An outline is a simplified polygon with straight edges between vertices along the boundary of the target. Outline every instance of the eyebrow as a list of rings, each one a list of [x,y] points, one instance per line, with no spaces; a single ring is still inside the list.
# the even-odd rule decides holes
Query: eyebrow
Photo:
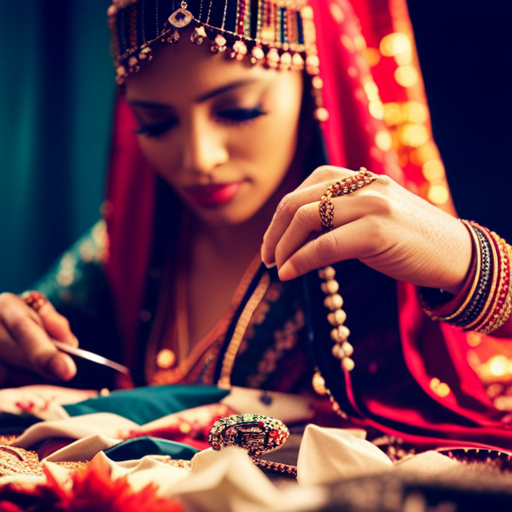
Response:
[[[207,92],[194,99],[192,103],[202,103],[222,94],[231,90],[252,84],[258,80],[255,78],[250,78],[246,79],[243,79],[230,83]],[[138,100],[135,100],[128,102],[132,105],[155,110],[166,110],[171,107],[168,105],[152,101]]]

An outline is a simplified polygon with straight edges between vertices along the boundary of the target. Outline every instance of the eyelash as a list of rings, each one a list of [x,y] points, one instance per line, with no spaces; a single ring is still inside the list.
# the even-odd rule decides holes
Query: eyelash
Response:
[[[267,113],[259,106],[251,109],[236,109],[220,112],[218,115],[219,120],[223,123],[229,125],[245,125],[259,117],[264,115]]]
[[[136,130],[134,133],[138,135],[143,135],[150,138],[157,138],[163,135],[175,125],[176,121],[174,119],[168,120],[163,122],[152,125],[143,126]]]
[[[257,118],[266,114],[267,113],[260,106],[250,109],[237,109],[222,111],[215,115],[220,123],[230,126],[245,126]],[[177,122],[174,118],[154,125],[143,126],[134,132],[138,135],[143,135],[150,138],[157,138],[162,136],[172,128]]]

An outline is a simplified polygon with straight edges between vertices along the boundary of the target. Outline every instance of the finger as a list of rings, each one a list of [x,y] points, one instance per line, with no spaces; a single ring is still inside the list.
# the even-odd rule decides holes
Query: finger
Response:
[[[313,270],[345,260],[358,258],[366,253],[368,246],[368,237],[364,236],[366,229],[366,219],[358,219],[358,220],[342,226],[311,241],[299,249],[283,263],[279,269],[279,278],[284,281],[296,278]]]
[[[285,261],[304,244],[318,237],[318,235],[324,231],[321,222],[319,210],[320,202],[310,204],[299,207],[289,225],[278,242],[275,249],[275,261],[279,269]],[[373,195],[370,191],[370,197],[367,197],[368,193],[361,195],[358,190],[357,194],[333,198],[334,212],[333,227],[336,228],[354,221],[370,213],[375,209],[373,204]]]
[[[72,332],[70,328],[69,321],[63,316],[58,313],[50,302],[47,302],[39,309],[38,314],[42,323],[42,325],[50,337],[60,341],[62,341],[75,347],[78,347],[78,341],[76,337]]]
[[[309,203],[318,202],[326,190],[328,184],[347,177],[356,173],[347,169],[330,166],[322,166],[313,171],[296,190],[287,195],[280,201],[272,220],[264,236],[261,251],[262,260],[268,267],[273,266],[276,262],[274,255],[276,245],[291,222],[295,214],[300,207]]]
[[[306,205],[315,204],[318,212],[318,201],[325,191],[326,185],[322,183],[298,190],[286,195],[280,202],[272,220],[264,235],[261,250],[262,261],[268,266],[275,264],[275,250],[278,243],[294,218],[298,210]]]
[[[32,317],[33,311],[20,299],[16,300],[4,301],[1,310],[1,318],[10,338],[3,345],[9,343],[11,350],[2,350],[2,357],[9,363],[25,367],[46,377],[69,380],[76,374],[76,366],[72,359],[66,354],[59,352],[37,320]]]
[[[307,243],[321,235],[323,229],[321,223],[318,210],[319,206],[318,202],[299,207],[289,225],[276,245],[274,258],[278,268],[281,268],[284,262],[290,258],[294,252]]]
[[[312,173],[310,173],[306,178],[297,188],[296,190],[301,190],[308,187],[319,184],[329,182],[340,180],[354,174],[356,172],[345,168],[327,165],[316,168]]]

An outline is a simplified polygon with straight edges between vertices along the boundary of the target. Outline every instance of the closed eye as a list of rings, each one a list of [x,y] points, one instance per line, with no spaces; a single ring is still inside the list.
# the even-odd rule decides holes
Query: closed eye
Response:
[[[176,119],[170,119],[165,121],[158,123],[139,127],[135,132],[138,135],[145,135],[143,136],[158,138],[166,133],[177,124]]]
[[[237,125],[241,124],[245,124],[248,122],[266,114],[260,105],[259,107],[248,109],[236,109],[224,110],[217,113],[217,117],[218,117],[220,121],[226,124],[233,124]]]

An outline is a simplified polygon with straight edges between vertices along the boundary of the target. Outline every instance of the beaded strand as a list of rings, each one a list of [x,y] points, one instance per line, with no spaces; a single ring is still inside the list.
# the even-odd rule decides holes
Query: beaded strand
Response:
[[[346,371],[352,371],[355,365],[351,357],[354,351],[352,345],[347,341],[350,334],[349,330],[344,324],[346,317],[346,312],[342,309],[343,303],[343,299],[339,293],[339,283],[335,280],[336,270],[329,266],[319,271],[319,277],[325,281],[321,283],[321,289],[327,295],[324,301],[324,306],[330,311],[326,318],[333,328],[330,333],[331,338],[334,343],[332,350],[333,356],[341,360],[341,368]]]

